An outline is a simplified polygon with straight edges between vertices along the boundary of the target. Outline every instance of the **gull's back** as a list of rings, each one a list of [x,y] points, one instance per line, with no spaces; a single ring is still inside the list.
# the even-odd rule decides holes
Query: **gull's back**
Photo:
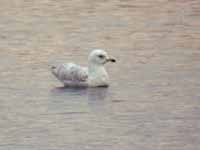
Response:
[[[51,69],[52,73],[54,74],[57,79],[64,83],[65,86],[71,85],[74,86],[72,85],[84,84],[82,83],[86,84],[88,77],[88,69],[86,67],[82,67],[76,64],[72,63],[68,63],[59,65],[55,66],[52,66]]]

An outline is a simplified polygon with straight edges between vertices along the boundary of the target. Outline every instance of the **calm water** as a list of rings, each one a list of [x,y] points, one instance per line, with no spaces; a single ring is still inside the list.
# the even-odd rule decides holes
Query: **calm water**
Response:
[[[0,0],[0,110],[0,150],[198,150],[200,146],[200,30],[200,0],[173,0],[101,0],[97,1],[91,0],[32,0]],[[73,61],[83,65],[87,64],[87,56],[92,48],[99,48],[106,49],[109,53],[117,58],[117,64],[108,64],[107,68],[110,75],[112,85],[108,88],[82,89],[66,89],[49,73],[49,64]]]

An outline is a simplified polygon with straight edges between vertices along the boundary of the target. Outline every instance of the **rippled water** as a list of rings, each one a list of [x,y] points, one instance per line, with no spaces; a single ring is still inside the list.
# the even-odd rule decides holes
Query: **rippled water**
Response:
[[[33,1],[15,0],[11,1],[1,0],[0,5],[0,105],[0,150],[106,150],[137,150],[141,149],[152,150],[197,150],[200,146],[200,29],[200,0],[194,0],[155,0],[101,0],[97,1],[91,0],[37,0]],[[87,64],[87,56],[92,48],[100,48],[105,49],[118,60],[117,64],[109,64],[107,68],[110,75],[112,85],[108,88],[80,89],[66,89],[49,73],[49,65],[53,63],[75,61],[83,65]]]

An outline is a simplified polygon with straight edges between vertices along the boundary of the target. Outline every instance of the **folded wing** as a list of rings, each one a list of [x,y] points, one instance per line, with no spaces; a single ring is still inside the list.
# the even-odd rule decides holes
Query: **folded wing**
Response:
[[[68,81],[79,82],[83,82],[87,81],[88,77],[88,73],[87,68],[83,67],[82,67],[73,63],[66,63],[68,64],[63,64],[55,66],[52,66],[51,68],[52,72],[57,78],[59,80],[62,82]]]

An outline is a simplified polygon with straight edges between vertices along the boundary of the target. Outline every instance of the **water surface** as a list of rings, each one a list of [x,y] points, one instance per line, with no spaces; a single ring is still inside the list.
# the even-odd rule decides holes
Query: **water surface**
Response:
[[[0,100],[0,150],[89,150],[157,150],[197,150],[200,146],[200,58],[200,1],[196,0],[173,1],[165,0],[101,0],[97,1],[91,0],[42,0],[29,1],[19,0],[8,1],[1,0],[0,5]],[[111,86],[107,88],[81,89],[66,89],[52,76],[49,70],[49,65],[53,63],[60,63],[75,60],[78,64],[87,65],[87,55],[94,48],[106,49],[109,53],[117,58],[117,64],[110,64],[106,66],[111,77]]]

